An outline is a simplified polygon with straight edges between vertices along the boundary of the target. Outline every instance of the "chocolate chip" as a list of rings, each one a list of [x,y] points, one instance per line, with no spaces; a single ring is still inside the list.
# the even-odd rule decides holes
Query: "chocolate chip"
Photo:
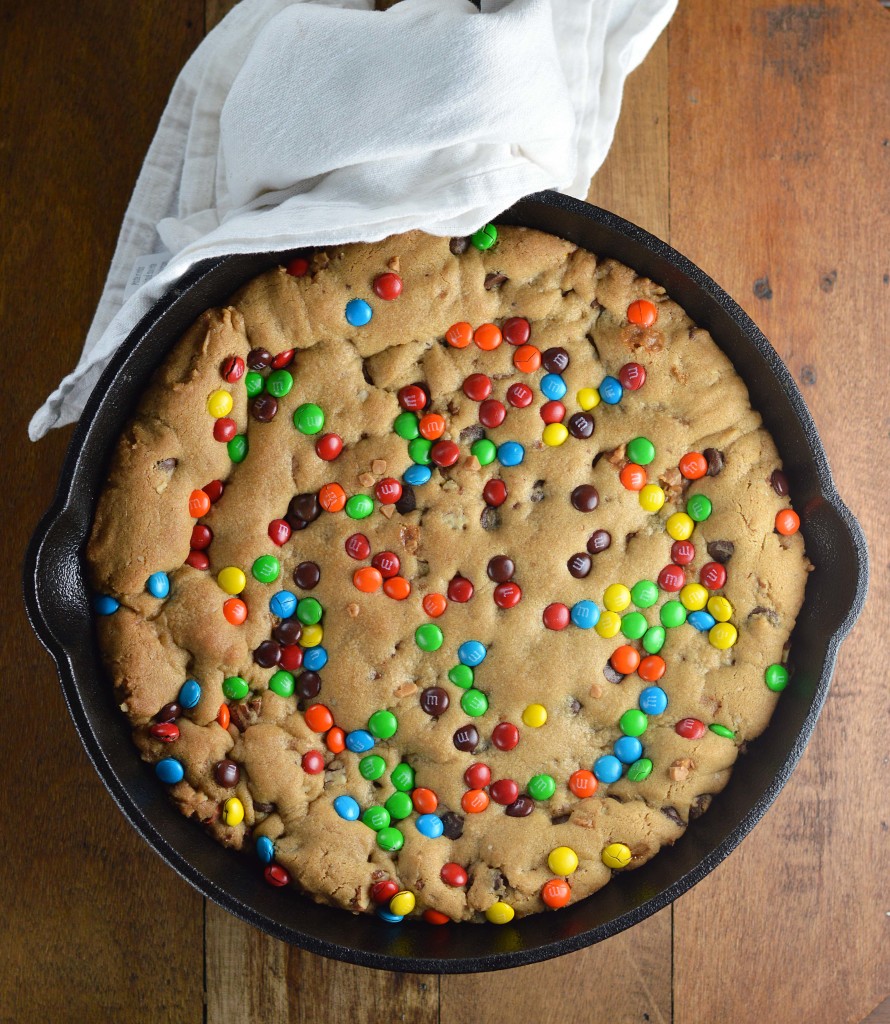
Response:
[[[596,509],[599,503],[599,497],[597,489],[593,485],[587,484],[583,484],[576,487],[572,490],[570,498],[572,506],[577,510],[582,512],[589,513]]]
[[[321,514],[321,507],[318,501],[317,494],[309,492],[296,495],[290,502],[288,508],[288,514],[293,516],[297,519],[309,523],[314,522]]]
[[[485,430],[483,426],[477,423],[467,427],[462,430],[459,435],[459,442],[464,445],[469,445],[476,441],[485,437]]]
[[[707,549],[708,553],[713,560],[721,564],[726,564],[734,553],[734,542],[727,540],[718,540],[707,543]]]
[[[275,803],[269,803],[254,801],[253,803],[253,807],[256,812],[266,814],[270,814],[274,812],[276,808]]]
[[[296,684],[296,690],[300,698],[307,699],[312,699],[318,696],[320,692],[322,683],[321,678],[316,672],[307,670],[303,672],[297,677]]]
[[[467,251],[470,245],[470,237],[454,237],[450,239],[449,246],[450,251],[453,255],[457,256],[461,255]]]
[[[569,420],[567,425],[570,435],[579,439],[588,439],[593,435],[595,428],[595,421],[593,416],[586,412],[577,412]]]
[[[261,667],[268,668],[278,664],[281,652],[279,644],[272,640],[265,640],[253,652],[253,661]]]
[[[256,718],[249,704],[242,701],[230,706],[230,713],[231,721],[242,734],[250,725],[254,724]]]
[[[449,811],[441,815],[444,836],[449,839],[456,840],[462,838],[464,823],[464,817],[453,812]]]
[[[713,794],[702,794],[695,798],[695,799],[690,807],[689,816],[691,820],[697,819],[707,811],[713,799]]]
[[[484,286],[485,290],[497,290],[509,279],[504,273],[489,273],[485,275]]]
[[[490,531],[498,528],[500,524],[500,516],[498,510],[493,506],[486,506],[483,510],[480,516],[480,523],[483,529]]]
[[[606,550],[610,547],[612,538],[608,531],[601,529],[595,531],[589,538],[586,546],[589,553],[593,555],[600,553]]]
[[[551,825],[559,825],[563,824],[567,822],[571,816],[571,812],[565,813],[551,817]]]
[[[663,814],[666,816],[679,827],[685,827],[685,823],[676,808],[672,806],[667,806],[661,808]]]
[[[240,769],[237,763],[228,759],[224,759],[215,764],[214,771],[214,775],[216,780],[219,785],[225,788],[234,788],[238,783],[240,779]]]
[[[450,699],[447,692],[443,687],[428,687],[422,691],[420,698],[420,707],[424,712],[433,717],[440,717],[447,709],[450,703]]]
[[[525,817],[531,814],[534,809],[534,802],[529,796],[520,796],[512,803],[505,808],[506,815],[513,817]]]
[[[259,422],[269,422],[274,418],[278,411],[278,401],[273,395],[266,393],[261,393],[252,400],[250,408],[252,417]]]
[[[251,350],[248,355],[247,359],[247,363],[250,369],[257,371],[264,369],[270,366],[273,360],[272,354],[264,348],[259,347]]]
[[[171,472],[178,464],[178,460],[172,456],[158,461],[156,464],[157,468],[165,472]]]
[[[479,742],[479,734],[477,729],[472,724],[468,724],[456,730],[453,736],[453,742],[455,747],[459,750],[467,752],[473,752]]]
[[[788,479],[782,470],[777,469],[772,472],[770,479],[771,486],[777,495],[782,496],[788,495],[789,491]]]
[[[319,583],[321,572],[320,568],[314,561],[306,561],[298,564],[293,572],[293,580],[297,587],[304,590],[311,590]]]
[[[571,556],[567,563],[567,567],[570,574],[573,578],[580,579],[584,578],[591,572],[592,561],[589,555],[583,552],[579,552]]]
[[[503,583],[511,580],[515,571],[515,565],[512,559],[505,555],[497,555],[490,559],[487,566],[487,573],[490,579],[497,583]]]
[[[582,707],[581,703],[574,696],[570,700],[569,709],[572,714],[578,714]]]
[[[616,684],[622,683],[624,676],[612,667],[611,663],[607,662],[603,670],[604,677],[611,683]]]
[[[403,483],[401,496],[395,505],[396,511],[403,515],[407,514],[415,510],[416,506],[416,494],[411,484]]]
[[[182,708],[177,702],[171,702],[164,705],[155,716],[156,721],[162,723],[171,722],[182,715]]]
[[[532,490],[528,499],[533,503],[537,503],[545,499],[545,495],[544,488],[545,484],[545,480],[536,480],[533,484]]]
[[[563,347],[551,347],[544,351],[542,355],[542,363],[547,372],[561,374],[568,367],[570,360],[568,352]]]
[[[723,469],[725,465],[725,458],[722,452],[713,448],[706,448],[703,453],[708,465],[707,471],[707,475],[713,477],[718,475]]]
[[[300,622],[296,619],[292,618],[281,622],[273,626],[272,635],[275,641],[284,646],[292,645],[298,643],[301,636],[302,626]]]
[[[304,520],[294,515],[290,511],[285,514],[285,520],[291,528],[292,532],[299,532],[307,528],[309,524]]]
[[[773,609],[762,606],[756,606],[748,616],[748,621],[755,616],[763,616],[774,626],[779,626],[779,614]]]

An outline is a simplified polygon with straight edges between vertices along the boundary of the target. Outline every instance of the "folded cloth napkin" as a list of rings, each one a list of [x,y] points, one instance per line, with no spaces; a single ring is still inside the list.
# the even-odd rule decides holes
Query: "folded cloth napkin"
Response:
[[[132,195],[103,292],[79,362],[31,419],[28,432],[34,441],[51,428],[75,421],[112,354],[155,301],[198,260],[237,252],[282,250],[380,238],[417,227],[442,236],[468,235],[523,196],[550,187],[583,198],[612,141],[625,77],[640,63],[672,15],[677,0],[513,0],[483,3],[481,12],[467,0],[409,0],[377,12],[371,0],[242,0],[201,43],[177,79]]]

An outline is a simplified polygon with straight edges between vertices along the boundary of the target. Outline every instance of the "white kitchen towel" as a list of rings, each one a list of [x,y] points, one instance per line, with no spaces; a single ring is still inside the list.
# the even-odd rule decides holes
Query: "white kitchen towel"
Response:
[[[405,0],[386,11],[374,11],[373,0],[242,0],[201,43],[177,79],[133,192],[104,289],[78,365],[34,415],[28,428],[31,439],[77,419],[109,358],[153,303],[198,260],[225,254],[375,240],[416,227],[443,236],[467,235],[528,193],[552,187],[583,198],[612,141],[625,77],[640,63],[672,15],[678,0],[491,0],[479,11],[467,0]]]

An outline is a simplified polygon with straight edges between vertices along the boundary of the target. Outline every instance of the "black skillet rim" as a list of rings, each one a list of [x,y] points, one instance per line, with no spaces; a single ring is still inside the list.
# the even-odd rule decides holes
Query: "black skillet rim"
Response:
[[[72,660],[80,643],[95,647],[94,637],[68,636],[52,595],[71,588],[86,595],[79,574],[79,552],[91,519],[95,494],[82,486],[86,463],[95,450],[110,447],[96,426],[101,412],[115,415],[115,380],[146,336],[163,324],[178,303],[213,283],[215,276],[251,264],[242,281],[259,272],[258,262],[270,265],[285,258],[283,252],[229,256],[199,263],[144,316],[112,359],[93,392],[70,442],[55,498],[34,533],[25,559],[23,579],[26,609],[35,632],[56,663],[66,704],[89,757],[121,812],[145,840],[185,881],[238,917],[273,936],[321,955],[379,969],[433,973],[464,973],[511,968],[578,950],[624,930],[668,905],[716,867],[755,826],[781,790],[805,748],[827,694],[839,646],[861,612],[868,586],[868,552],[860,526],[835,491],[824,450],[804,401],[791,376],[765,337],[734,301],[695,265],[656,237],[607,211],[550,191],[526,197],[497,220],[536,227],[566,237],[592,223],[631,247],[638,258],[629,265],[663,284],[674,298],[678,290],[698,290],[705,316],[695,316],[685,300],[676,299],[705,327],[710,314],[728,319],[784,393],[791,413],[802,431],[819,491],[808,504],[815,516],[828,516],[828,549],[840,543],[852,574],[843,608],[831,607],[832,622],[818,676],[808,685],[802,722],[768,784],[726,835],[678,877],[614,917],[588,928],[576,920],[595,896],[561,912],[567,922],[558,937],[535,941],[536,923],[545,931],[555,915],[536,915],[503,928],[437,929],[415,922],[394,926],[325,908],[326,914],[342,914],[342,943],[274,919],[208,877],[150,821],[118,774],[95,732]],[[370,926],[379,929],[381,950],[349,946],[349,933]],[[693,840],[694,831],[714,810],[689,826],[680,845],[662,852],[647,865],[623,878],[637,876]],[[171,813],[226,855],[232,857],[170,806]],[[442,943],[474,947],[464,955],[452,955]],[[319,908],[297,896],[308,915]],[[600,892],[608,893],[622,883],[618,879]],[[575,227],[560,231],[560,220]],[[749,377],[736,365],[750,389]],[[182,832],[166,820],[164,826]]]

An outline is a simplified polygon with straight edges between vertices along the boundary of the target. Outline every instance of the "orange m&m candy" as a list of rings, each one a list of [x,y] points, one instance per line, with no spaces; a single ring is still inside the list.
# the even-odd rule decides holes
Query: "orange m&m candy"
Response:
[[[197,519],[205,515],[209,512],[211,504],[211,499],[204,490],[195,490],[191,492],[188,501],[188,507],[190,516]]]
[[[629,645],[622,645],[615,650],[610,658],[610,663],[615,670],[624,675],[634,672],[640,664],[640,656],[637,650]]]
[[[621,471],[618,477],[625,488],[632,491],[640,491],[646,485],[647,477],[646,472],[644,468],[634,463],[628,463]]]
[[[465,812],[470,813],[480,813],[486,809],[489,805],[489,796],[484,790],[480,789],[466,791],[461,800],[461,805]]]
[[[309,728],[316,732],[322,733],[327,731],[332,728],[334,721],[331,711],[324,704],[316,704],[307,708],[304,714],[304,718]]]
[[[346,495],[344,490],[340,484],[336,483],[328,483],[323,485],[318,494],[318,502],[325,511],[332,513],[342,511],[346,504]]]
[[[447,343],[452,347],[461,349],[468,347],[472,340],[473,336],[472,326],[466,322],[459,322],[454,324],[447,330],[445,335]]]
[[[248,612],[247,606],[242,600],[233,597],[225,601],[223,605],[223,614],[226,620],[231,624],[236,625],[240,625],[246,620]]]
[[[404,600],[411,594],[411,586],[409,581],[403,577],[399,576],[386,579],[383,583],[383,591],[389,597],[396,600]]]
[[[227,704],[223,703],[220,707],[217,716],[217,723],[224,729],[228,729],[230,722],[230,711]]]
[[[567,882],[561,879],[551,879],[543,885],[541,892],[541,897],[543,901],[548,907],[555,908],[560,908],[566,906],[570,900],[571,896],[571,889]]]
[[[800,525],[800,519],[796,512],[791,509],[786,509],[777,513],[775,520],[775,527],[778,532],[783,535],[788,536],[795,534],[799,529]]]
[[[644,299],[639,299],[632,302],[627,309],[627,318],[630,322],[642,327],[650,327],[657,321],[658,315],[658,311],[655,305],[651,301]]]
[[[683,456],[679,462],[679,469],[682,475],[687,479],[692,480],[696,480],[700,479],[706,475],[708,467],[707,461],[702,453],[694,452],[690,452]]]
[[[447,609],[447,600],[445,596],[439,593],[431,593],[424,596],[422,602],[422,606],[425,613],[431,617],[436,618],[440,617]]]
[[[418,787],[413,790],[411,796],[414,809],[420,814],[434,813],[438,806],[438,799],[435,793],[428,788]]]
[[[648,682],[655,682],[663,677],[666,667],[664,660],[658,655],[649,655],[640,661],[637,671],[639,676],[644,680]]]
[[[582,799],[594,795],[598,787],[598,781],[591,771],[583,769],[579,769],[570,776],[568,784],[571,792],[577,797]]]
[[[534,346],[526,344],[516,349],[514,353],[513,360],[514,366],[523,373],[532,373],[541,367],[542,357],[540,350]]]
[[[443,416],[437,413],[431,413],[422,417],[419,422],[418,427],[421,436],[428,440],[435,440],[439,438],[444,434],[446,426],[446,422]]]
[[[448,916],[441,912],[431,908],[426,908],[423,913],[423,919],[429,923],[435,925],[444,925],[449,923],[450,919]]]
[[[325,739],[326,746],[332,753],[336,754],[342,752],[345,748],[345,734],[344,730],[338,727],[334,727],[329,730]]]
[[[476,344],[479,348],[485,351],[490,351],[495,349],[502,343],[502,332],[495,324],[487,323],[479,326],[475,331],[473,337]]]
[[[368,566],[356,570],[353,576],[353,582],[355,587],[364,593],[372,593],[380,589],[383,579],[381,572],[376,568],[372,566]]]

